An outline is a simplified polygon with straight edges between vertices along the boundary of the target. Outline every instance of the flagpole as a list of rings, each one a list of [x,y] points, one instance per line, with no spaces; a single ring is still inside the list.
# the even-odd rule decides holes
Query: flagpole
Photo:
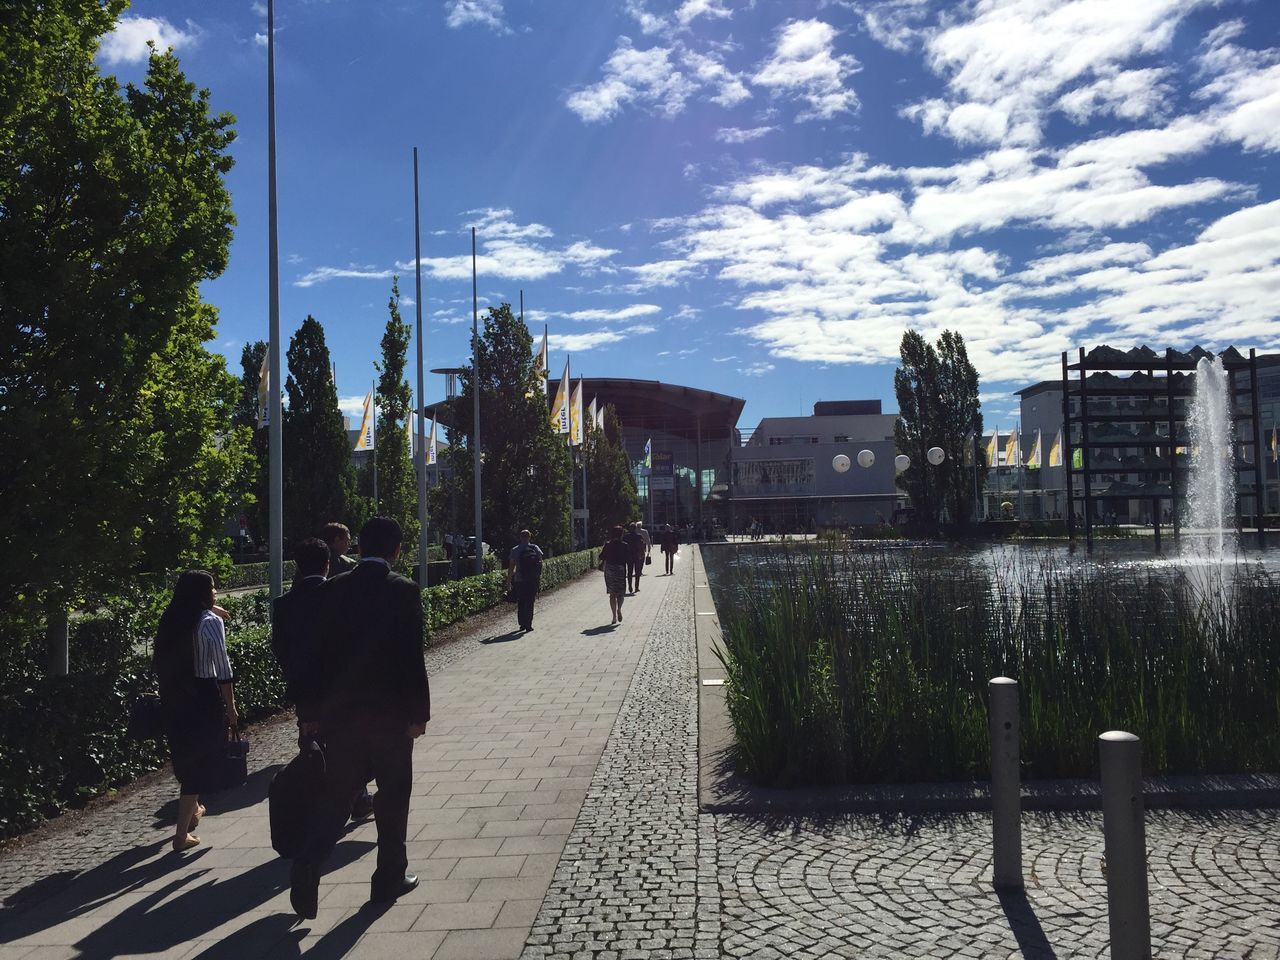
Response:
[[[481,471],[482,467],[481,450],[480,397],[478,317],[478,299],[476,253],[476,230],[472,226],[473,309],[472,370],[473,408],[473,484],[475,539],[475,571],[477,575],[483,573],[483,544]]]
[[[589,534],[589,512],[587,474],[586,444],[587,430],[585,420],[586,413],[585,408],[580,416],[580,426],[583,441],[580,448],[582,475],[583,509],[583,536],[582,547],[585,549],[590,547]],[[585,406],[585,384],[580,376],[579,390],[582,401]]]
[[[566,355],[566,365],[565,380],[569,386],[565,396],[565,402],[568,413],[569,432],[566,436],[567,448],[570,454],[570,486],[569,495],[570,517],[570,550],[573,550],[573,537],[575,525],[573,516],[574,502],[574,473],[572,459],[573,442],[572,421],[572,396],[570,356]]]
[[[270,596],[275,597],[283,593],[283,502],[281,369],[277,209],[274,50],[274,1],[268,0],[267,17],[268,101],[269,304],[269,406],[268,487],[269,515],[268,524]]]
[[[421,266],[419,204],[418,150],[414,146],[413,157],[415,251],[416,370],[417,390],[416,394],[417,422],[417,448],[415,455],[418,495],[418,517],[420,527],[418,549],[418,586],[425,591],[427,584],[429,534],[427,506],[427,481],[425,457],[424,414],[424,379]]]
[[[376,396],[376,381],[372,381],[371,386],[371,445],[370,450],[372,461],[374,513],[378,515],[378,477],[376,435],[376,419],[377,415]]]

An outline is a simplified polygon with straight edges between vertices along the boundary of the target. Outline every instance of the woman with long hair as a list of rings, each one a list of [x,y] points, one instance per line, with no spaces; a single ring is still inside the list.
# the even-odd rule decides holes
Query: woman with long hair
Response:
[[[237,727],[239,721],[234,698],[234,677],[227,654],[223,619],[215,612],[216,588],[213,576],[205,571],[186,571],[178,577],[172,598],[161,617],[154,652],[164,723],[174,772],[180,786],[180,793],[173,849],[178,852],[195,846],[201,841],[192,833],[206,809],[199,802],[199,794],[216,790],[218,769],[226,748],[228,726]]]
[[[623,539],[624,529],[621,525],[611,528],[610,538],[604,545],[601,552],[601,568],[603,572],[612,615],[611,625],[622,621],[622,607],[627,585],[627,565],[630,558],[630,551]]]

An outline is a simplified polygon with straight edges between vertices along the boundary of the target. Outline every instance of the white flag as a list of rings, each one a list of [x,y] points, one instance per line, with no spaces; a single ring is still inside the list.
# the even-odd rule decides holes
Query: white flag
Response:
[[[427,443],[427,457],[426,461],[427,465],[435,465],[437,461],[437,444],[436,421],[433,417],[431,424],[430,431]]]
[[[582,445],[584,438],[583,387],[581,378],[572,393],[571,404],[571,417],[570,444],[575,445]]]
[[[270,384],[270,372],[269,367],[270,347],[264,353],[264,355],[260,369],[260,375],[258,391],[258,400],[259,410],[258,425],[259,429],[269,426],[270,410],[269,404]]]
[[[569,363],[567,359],[565,370],[557,389],[553,406],[550,412],[550,420],[555,432],[561,434],[570,434],[570,396]]]

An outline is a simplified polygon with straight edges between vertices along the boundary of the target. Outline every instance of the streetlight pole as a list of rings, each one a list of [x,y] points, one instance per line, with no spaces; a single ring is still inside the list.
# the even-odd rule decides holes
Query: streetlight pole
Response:
[[[481,474],[482,464],[481,449],[480,396],[479,341],[478,332],[478,299],[476,257],[476,231],[472,226],[473,308],[472,368],[473,405],[473,479],[475,543],[475,574],[483,574],[483,529],[482,525]]]
[[[269,392],[268,489],[269,511],[268,526],[270,595],[275,598],[283,593],[283,477],[282,464],[281,341],[280,334],[277,205],[274,51],[274,2],[268,0],[267,19],[268,71],[268,186],[269,226]]]
[[[417,476],[419,532],[418,556],[419,586],[424,591],[428,585],[429,531],[428,527],[424,387],[421,261],[419,210],[418,152],[415,146],[413,150],[414,187],[416,347],[416,367],[417,381],[416,406],[418,415],[416,435],[417,443],[415,458]]]

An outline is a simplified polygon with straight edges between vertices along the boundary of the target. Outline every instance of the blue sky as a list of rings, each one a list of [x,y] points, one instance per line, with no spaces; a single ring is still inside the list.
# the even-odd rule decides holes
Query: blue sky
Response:
[[[892,371],[902,329],[962,331],[981,374],[988,423],[1012,421],[1012,389],[1057,372],[1059,351],[1082,344],[1280,347],[1280,3],[1221,0],[874,0],[278,0],[276,15],[282,327],[288,336],[309,312],[324,324],[349,413],[369,387],[393,271],[413,317],[412,146],[421,151],[425,349],[429,367],[465,362],[470,320],[470,225],[479,228],[481,306],[524,296],[530,328],[550,327],[555,376],[571,352],[576,373],[660,379],[746,397],[743,427],[769,416],[806,414],[817,399],[892,398]],[[237,118],[236,165],[228,179],[238,221],[228,271],[204,289],[221,313],[217,345],[238,373],[241,345],[267,335],[265,6],[249,0],[136,0],[99,53],[103,68],[127,80],[141,76],[148,37],[176,50],[189,76]]]

